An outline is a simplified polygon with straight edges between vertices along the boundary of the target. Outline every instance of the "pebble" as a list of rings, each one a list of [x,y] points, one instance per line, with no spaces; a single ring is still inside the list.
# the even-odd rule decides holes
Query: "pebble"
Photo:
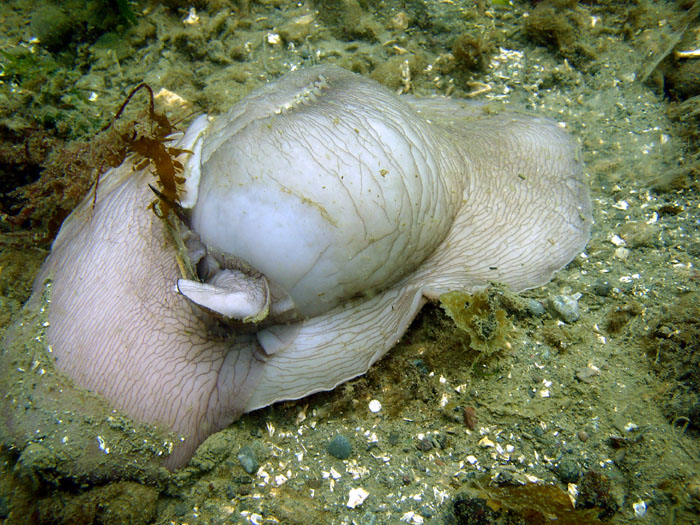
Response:
[[[285,42],[303,43],[313,27],[314,15],[305,15],[297,17],[286,22],[279,27],[279,33]]]
[[[421,374],[425,375],[429,375],[429,370],[422,359],[415,359],[412,363],[418,370]]]
[[[566,323],[569,324],[573,323],[578,320],[580,316],[580,312],[578,304],[578,299],[581,294],[575,294],[571,296],[565,295],[558,295],[547,300],[547,309]]]
[[[534,299],[530,298],[527,304],[527,309],[530,315],[534,317],[539,317],[545,314],[545,310],[544,306],[541,302]]]
[[[690,498],[696,506],[700,506],[700,479],[695,478],[688,483],[686,487],[687,493]]]
[[[188,513],[189,509],[190,511],[190,506],[186,503],[182,501],[176,503],[173,509],[174,514],[179,517],[181,517]]]
[[[38,443],[30,443],[23,450],[15,467],[15,471],[31,479],[36,477],[40,477],[40,473],[47,471],[52,471],[56,468],[57,460],[50,448]]]
[[[556,469],[555,471],[557,476],[562,483],[576,483],[581,475],[581,471],[579,465],[575,460],[568,458],[564,458],[556,465]]]
[[[611,293],[613,288],[611,284],[607,281],[600,280],[593,284],[592,288],[594,293],[599,296],[604,297],[608,297]]]
[[[432,450],[434,447],[432,441],[427,438],[422,438],[417,441],[417,448],[421,451],[426,452]]]
[[[326,449],[329,454],[339,459],[347,459],[350,455],[352,451],[352,446],[348,438],[341,434],[338,434],[328,443]]]
[[[430,506],[426,505],[423,505],[419,510],[419,514],[423,517],[429,519],[433,517],[434,515],[434,511]]]
[[[241,465],[247,474],[252,474],[256,473],[259,467],[259,464],[257,459],[255,453],[251,447],[246,445],[239,450],[237,457]]]
[[[584,383],[589,384],[593,383],[595,379],[601,372],[597,369],[589,366],[587,366],[577,370],[575,376],[578,380]]]
[[[478,419],[476,415],[476,411],[472,406],[468,406],[463,408],[463,420],[465,424],[469,430],[475,430],[476,426],[478,423]]]
[[[32,35],[37,37],[40,41],[42,45],[52,51],[61,51],[71,39],[72,33],[75,29],[77,25],[77,20],[73,19],[67,15],[65,11],[59,7],[47,3],[32,15],[29,26]]]

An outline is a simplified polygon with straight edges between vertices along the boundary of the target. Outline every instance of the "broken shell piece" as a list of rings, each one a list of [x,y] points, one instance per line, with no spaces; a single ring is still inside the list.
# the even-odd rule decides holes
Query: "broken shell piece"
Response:
[[[633,502],[633,507],[636,519],[637,518],[641,518],[645,516],[647,509],[647,507],[646,502],[640,499],[640,500],[634,503]]]
[[[270,302],[270,293],[267,281],[264,277],[252,277],[236,270],[223,270],[217,274],[210,283],[202,283],[186,279],[177,279],[177,291],[197,306],[218,317],[228,320],[239,320],[245,322],[259,322],[266,318],[269,312]]]
[[[362,487],[352,488],[349,492],[348,500],[346,506],[353,509],[361,505],[370,494]]]
[[[477,444],[483,448],[488,448],[495,447],[495,443],[487,437],[485,435]]]

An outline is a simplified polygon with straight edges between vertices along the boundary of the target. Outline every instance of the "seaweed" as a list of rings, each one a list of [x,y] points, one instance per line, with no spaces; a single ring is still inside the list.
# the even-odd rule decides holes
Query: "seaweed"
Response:
[[[28,221],[44,225],[48,231],[43,241],[50,241],[56,234],[63,220],[82,199],[93,182],[93,206],[97,198],[100,178],[107,168],[113,168],[122,164],[128,155],[133,155],[135,169],[144,169],[150,166],[160,188],[151,187],[158,198],[150,207],[162,218],[166,219],[173,208],[177,215],[182,218],[179,207],[178,185],[185,181],[180,175],[184,167],[175,157],[188,151],[167,146],[169,137],[176,129],[164,114],[156,111],[152,89],[147,84],[139,84],[128,95],[112,119],[94,137],[86,141],[76,141],[61,147],[54,147],[43,165],[43,170],[39,179],[10,193],[13,198],[23,201],[20,211],[9,217],[8,221],[16,226],[23,226]],[[117,129],[115,125],[136,93],[142,90],[148,91],[149,103],[146,116],[141,115]]]
[[[149,184],[159,200],[158,210],[153,202],[151,207],[161,218],[167,218],[172,209],[183,221],[187,222],[179,206],[178,185],[184,183],[185,179],[179,175],[184,171],[183,164],[174,157],[184,153],[192,153],[187,150],[165,146],[172,139],[168,137],[177,129],[170,122],[165,114],[156,111],[153,90],[148,84],[142,83],[131,90],[113,118],[101,131],[106,131],[112,126],[122,114],[136,93],[143,89],[147,91],[149,96],[148,117],[148,125],[146,130],[138,130],[135,125],[131,125],[127,131],[122,134],[122,138],[126,146],[120,153],[117,165],[121,164],[128,153],[136,154],[135,165],[136,169],[140,170],[150,166],[152,173],[156,176],[161,187],[160,191]],[[93,191],[96,202],[99,182],[99,174]]]
[[[490,286],[489,288],[470,294],[460,291],[453,291],[440,295],[440,304],[446,312],[453,320],[458,328],[464,331],[469,337],[469,346],[486,356],[490,355],[508,346],[507,338],[513,327],[500,300],[502,292],[497,286]]]
[[[37,129],[29,129],[24,142],[25,147],[31,147],[30,152],[40,147],[27,145],[46,143],[40,148],[50,148],[50,152],[40,157],[34,154],[28,160],[32,169],[42,168],[38,179],[9,192],[8,206],[12,206],[12,214],[7,217],[8,223],[20,227],[32,227],[46,229],[46,234],[37,241],[48,242],[56,235],[63,220],[82,199],[94,181],[96,172],[105,165],[111,165],[115,160],[114,148],[120,149],[119,136],[115,132],[99,134],[88,141],[75,141],[68,144],[63,143]]]
[[[667,306],[660,312],[656,314],[648,332],[642,339],[643,348],[652,362],[654,369],[662,381],[666,382],[662,405],[664,414],[670,422],[675,423],[680,420],[686,421],[688,429],[697,435],[700,431],[700,292],[691,292],[680,297],[676,304]]]
[[[586,493],[577,497],[575,504],[569,493],[552,484],[531,483],[519,484],[507,483],[495,484],[487,479],[473,480],[471,490],[456,495],[445,518],[447,524],[457,524],[470,523],[488,525],[534,524],[555,523],[563,525],[590,525],[599,524],[613,515],[617,509],[617,505],[611,500],[607,478],[601,475],[591,478],[591,484]],[[585,505],[580,505],[578,501],[582,496],[585,500]]]
[[[134,13],[131,7],[129,0],[114,0],[116,4],[119,13],[122,19],[132,25],[136,25],[137,21]]]
[[[485,72],[487,69],[495,48],[490,35],[486,34],[477,36],[468,33],[464,33],[456,38],[452,46],[452,52],[457,63],[465,70],[475,72]]]
[[[26,48],[16,47],[11,50],[13,51],[0,50],[0,57],[2,57],[0,64],[0,81],[7,82],[13,82],[27,89],[32,89],[41,81],[54,73],[59,67],[58,63],[50,57],[39,56]]]

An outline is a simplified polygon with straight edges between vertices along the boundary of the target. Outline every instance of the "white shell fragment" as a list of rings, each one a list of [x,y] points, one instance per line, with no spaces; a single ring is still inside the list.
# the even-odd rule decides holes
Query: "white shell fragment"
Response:
[[[346,504],[348,508],[355,508],[361,505],[365,501],[369,494],[366,490],[361,487],[350,489],[348,500]]]
[[[638,502],[633,503],[633,507],[635,515],[635,517],[640,518],[644,516],[645,516],[647,508],[646,502],[642,500],[636,501]]]
[[[571,324],[577,321],[580,316],[580,310],[578,304],[578,300],[581,296],[579,293],[571,295],[557,295],[547,300],[546,307],[551,313],[566,323]]]
[[[483,448],[491,448],[495,447],[495,443],[487,437],[485,435],[478,443],[479,446]]]
[[[419,525],[424,523],[424,518],[420,515],[413,511],[409,511],[404,513],[400,520],[403,522],[409,523],[420,524]]]
[[[369,408],[370,412],[374,413],[378,413],[382,408],[381,402],[375,399],[374,399],[369,402]]]

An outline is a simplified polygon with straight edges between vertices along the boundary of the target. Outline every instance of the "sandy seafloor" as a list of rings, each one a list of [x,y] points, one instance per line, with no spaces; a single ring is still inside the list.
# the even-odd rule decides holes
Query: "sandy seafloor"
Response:
[[[192,465],[154,486],[129,481],[98,487],[50,477],[61,454],[48,449],[49,463],[31,469],[7,446],[0,457],[0,519],[7,523],[61,522],[70,523],[593,523],[596,515],[611,523],[700,523],[700,418],[698,356],[700,332],[700,199],[698,194],[697,103],[678,104],[698,91],[669,92],[669,76],[700,61],[692,56],[652,67],[670,49],[699,49],[698,20],[683,21],[691,2],[473,2],[469,0],[357,2],[353,0],[171,3],[132,3],[134,23],[128,23],[106,2],[61,2],[62,17],[54,11],[39,13],[33,2],[19,0],[0,3],[0,135],[2,139],[2,217],[0,269],[3,330],[20,309],[48,245],[40,242],[49,217],[35,216],[15,226],[10,219],[23,204],[9,193],[21,182],[13,177],[12,145],[27,148],[29,134],[48,135],[56,149],[68,141],[89,141],[119,106],[130,89],[142,81],[175,94],[180,107],[160,106],[176,117],[195,109],[218,114],[251,89],[292,69],[319,63],[336,64],[377,79],[392,89],[421,96],[448,95],[516,109],[558,120],[580,142],[590,184],[595,221],[589,246],[547,285],[521,295],[545,303],[558,294],[578,298],[581,318],[567,325],[550,314],[513,313],[508,349],[482,357],[437,305],[427,306],[398,345],[371,372],[332,391],[250,413],[205,443]],[[590,514],[565,508],[585,480],[601,508]],[[336,459],[325,447],[339,433],[353,444],[349,459]],[[459,36],[480,52],[475,66],[451,52]],[[257,473],[246,474],[236,454],[247,444],[260,465]],[[353,509],[348,505],[351,490],[365,490],[367,498]],[[467,406],[478,418],[471,431],[461,415]],[[489,508],[479,510],[472,497],[485,498]],[[381,411],[369,411],[372,399],[381,402]],[[12,60],[28,53],[39,60]],[[84,439],[97,439],[86,426]],[[37,41],[39,31],[50,45]]]

